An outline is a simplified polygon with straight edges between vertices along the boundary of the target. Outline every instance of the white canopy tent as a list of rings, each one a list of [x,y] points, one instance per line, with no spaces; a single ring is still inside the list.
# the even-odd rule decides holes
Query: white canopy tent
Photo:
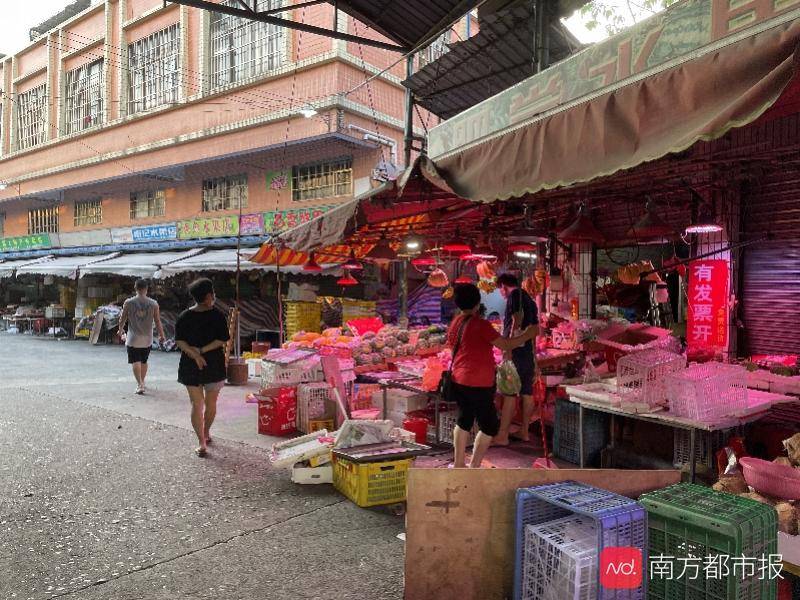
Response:
[[[17,269],[24,266],[40,262],[49,261],[53,257],[49,255],[34,259],[30,258],[13,260],[6,260],[0,263],[0,279],[5,278],[12,277]]]
[[[65,277],[71,278],[85,266],[118,257],[121,253],[115,252],[109,254],[97,256],[62,256],[39,262],[36,262],[21,266],[16,270],[18,275],[27,274],[49,275]]]
[[[236,271],[237,263],[236,249],[219,249],[208,251],[163,265],[154,277],[164,279],[180,273],[196,271]],[[257,252],[258,248],[241,248],[240,253],[240,270],[245,271],[275,271],[276,267],[272,265],[263,265],[247,260]],[[293,274],[303,273],[302,266],[281,267],[281,272]],[[325,269],[336,269],[338,265],[320,265]]]
[[[192,257],[203,252],[202,247],[186,250],[155,252],[142,252],[126,253],[115,258],[83,266],[80,270],[80,276],[95,274],[113,274],[131,277],[146,278],[152,277],[162,268],[174,262]]]

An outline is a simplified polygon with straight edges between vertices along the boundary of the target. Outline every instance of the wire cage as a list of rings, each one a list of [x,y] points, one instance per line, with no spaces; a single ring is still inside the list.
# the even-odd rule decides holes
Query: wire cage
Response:
[[[595,522],[589,518],[581,516],[573,516],[537,525],[528,525],[525,529],[525,540],[522,576],[522,600],[594,600],[597,594],[598,576],[598,541]]]
[[[303,433],[311,433],[310,421],[323,419],[326,415],[327,409],[326,403],[330,401],[332,386],[327,383],[319,382],[321,383],[314,383],[300,384],[297,388],[296,428]]]
[[[681,371],[685,368],[686,362],[683,356],[659,349],[652,349],[633,353],[619,358],[617,365],[617,389],[621,402],[631,404],[641,404],[653,408],[667,404],[667,397],[665,379],[667,375]]]
[[[705,422],[712,422],[747,408],[747,372],[744,367],[716,362],[709,363],[695,364],[682,371],[670,374],[666,378],[666,387],[670,412],[674,415]]]

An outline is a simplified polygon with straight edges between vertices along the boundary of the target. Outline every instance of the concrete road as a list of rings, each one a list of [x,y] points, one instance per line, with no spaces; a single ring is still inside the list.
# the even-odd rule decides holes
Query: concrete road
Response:
[[[177,354],[152,353],[149,395],[136,397],[122,347],[89,346],[87,342],[48,341],[0,333],[0,598],[163,599],[263,599],[314,598],[393,599],[402,598],[404,545],[396,536],[403,531],[403,519],[382,510],[359,509],[328,486],[298,486],[291,483],[287,472],[269,469],[264,448],[274,441],[256,433],[256,407],[244,403],[245,388],[224,389],[210,457],[204,460],[192,454],[196,441],[189,425],[188,400],[175,380]]]

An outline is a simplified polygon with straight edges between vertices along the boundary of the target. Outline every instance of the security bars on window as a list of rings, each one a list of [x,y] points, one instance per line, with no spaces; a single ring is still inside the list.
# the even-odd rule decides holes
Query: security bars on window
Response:
[[[246,174],[224,177],[208,179],[203,181],[203,204],[202,208],[204,212],[234,209],[241,207],[246,208],[248,199],[248,184]]]
[[[42,84],[17,96],[17,117],[16,121],[17,141],[17,149],[23,150],[43,143],[46,139],[47,109],[47,92],[46,84]]]
[[[101,200],[89,200],[91,201],[76,202],[74,206],[74,226],[79,226],[96,225],[102,223],[102,204]]]
[[[342,159],[340,160],[306,166],[293,167],[292,174],[292,194],[295,201],[350,195],[352,191],[352,159]]]
[[[28,217],[28,234],[53,233],[59,232],[59,210],[57,206],[42,208],[29,210]]]
[[[157,190],[155,191],[149,191],[135,192],[131,194],[130,207],[130,216],[131,220],[141,219],[150,217],[163,216],[165,213],[165,195],[163,190]]]
[[[178,101],[180,81],[180,26],[176,24],[128,45],[128,76],[129,86],[128,113],[132,114]]]
[[[211,21],[211,39],[212,83],[214,88],[231,84],[267,73],[280,67],[285,60],[286,44],[286,29],[274,25],[212,12]],[[270,10],[282,7],[286,0],[257,0],[257,10]],[[227,5],[240,6],[236,0],[227,0]]]
[[[103,60],[101,59],[67,72],[65,80],[65,133],[69,134],[87,129],[103,122],[103,101],[104,79]]]

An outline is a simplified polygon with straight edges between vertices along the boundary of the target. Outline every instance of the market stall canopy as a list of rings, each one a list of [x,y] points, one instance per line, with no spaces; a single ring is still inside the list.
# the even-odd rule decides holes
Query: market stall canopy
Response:
[[[211,250],[165,264],[155,273],[154,277],[162,279],[170,277],[179,273],[192,272],[217,271],[235,272],[237,267],[237,249],[220,249],[218,250]],[[241,248],[240,253],[240,269],[244,271],[263,270],[274,271],[275,267],[251,262],[248,258],[256,252],[257,248]],[[282,271],[290,273],[299,273],[302,269],[298,266],[293,266]],[[322,264],[323,269],[330,269],[336,265]]]
[[[699,141],[719,138],[732,128],[751,123],[774,104],[795,74],[795,54],[800,38],[800,10],[752,9],[748,27],[741,28],[740,9],[709,0],[687,0],[611,39],[586,50],[431,129],[428,150],[439,171],[458,194],[476,201],[492,202],[595,179],[687,148]]]
[[[118,257],[121,253],[115,252],[106,255],[86,256],[66,256],[54,258],[48,260],[38,261],[21,266],[17,270],[18,275],[28,274],[49,275],[72,278],[86,266]]]
[[[45,256],[33,259],[29,258],[16,260],[5,260],[0,263],[0,279],[5,278],[12,277],[18,268],[28,265],[51,260],[53,256]]]
[[[203,252],[204,248],[195,248],[190,250],[163,252],[144,252],[126,253],[115,258],[83,266],[80,270],[80,277],[91,274],[114,274],[131,277],[140,277],[147,278],[151,277],[162,267],[176,261],[194,256]]]

